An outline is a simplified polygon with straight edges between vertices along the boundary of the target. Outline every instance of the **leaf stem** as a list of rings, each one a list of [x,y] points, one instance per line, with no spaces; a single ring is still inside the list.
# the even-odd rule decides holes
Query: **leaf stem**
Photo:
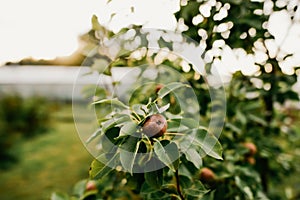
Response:
[[[184,200],[185,199],[181,191],[179,179],[179,177],[178,168],[175,172],[176,184],[177,191],[181,199]]]
[[[163,134],[166,135],[172,135],[183,136],[187,134],[182,133],[168,132],[165,133]]]

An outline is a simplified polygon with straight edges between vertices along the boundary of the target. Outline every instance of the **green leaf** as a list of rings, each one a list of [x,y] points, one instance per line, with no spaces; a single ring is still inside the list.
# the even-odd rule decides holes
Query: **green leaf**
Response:
[[[107,117],[111,114],[113,110],[112,111],[112,107],[110,107],[104,104],[97,104],[95,105],[91,105],[91,108],[95,110],[97,119],[99,124],[104,121],[108,120]]]
[[[247,118],[246,117],[241,111],[237,110],[236,113],[237,118],[244,126],[247,122]]]
[[[125,123],[125,125],[121,127],[120,132],[120,136],[129,135],[133,135],[138,129],[138,125],[135,123],[131,121],[132,122],[129,122]]]
[[[189,128],[190,129],[200,128],[199,127],[199,122],[191,118],[183,118],[179,119],[173,119],[171,120],[176,122],[181,124],[179,125],[183,125]]]
[[[177,194],[178,192],[177,193],[177,188],[175,184],[164,184],[163,186],[162,184],[161,190],[169,194]]]
[[[239,19],[238,23],[242,25],[245,24],[258,30],[260,30],[262,27],[262,21],[260,19],[254,18],[239,18]]]
[[[162,113],[169,109],[170,105],[170,103],[167,104],[159,108],[158,112],[161,113]]]
[[[142,185],[141,193],[144,198],[142,199],[164,200],[168,200],[172,199],[177,200],[181,200],[181,199],[177,194],[165,192],[166,189],[164,187],[161,191],[161,189],[156,189],[148,185],[147,182],[143,182],[145,183]]]
[[[99,40],[103,40],[105,38],[109,37],[110,33],[111,32],[99,23],[98,18],[96,15],[93,15],[91,20],[92,24],[92,29],[97,33],[96,38],[101,39]]]
[[[101,136],[100,144],[101,144],[102,149],[101,149],[103,152],[112,153],[114,149],[115,147],[116,149],[116,142],[115,138],[118,137],[120,129],[119,127],[113,127],[109,129],[105,132],[105,134]]]
[[[102,127],[102,131],[105,132],[109,129],[114,128],[112,127],[120,126],[124,123],[130,122],[131,120],[129,116],[125,114],[124,114],[114,117],[111,119],[103,123]]]
[[[190,188],[192,186],[193,182],[190,176],[180,175],[179,176],[179,183],[181,187],[181,188],[185,189],[183,188]]]
[[[177,196],[173,194],[168,194],[162,191],[159,190],[148,194],[146,199],[157,200],[166,200],[175,199],[171,197]],[[178,199],[177,197],[176,199]]]
[[[146,106],[143,104],[136,104],[132,105],[132,111],[139,115],[140,116],[144,116],[147,112],[148,114],[148,110],[147,106]]]
[[[93,15],[91,20],[92,22],[92,29],[95,30],[103,30],[103,26],[101,26],[98,20],[98,17],[95,15]]]
[[[52,193],[51,198],[51,200],[69,200],[69,196],[67,194],[58,192],[54,192],[56,193]]]
[[[190,129],[179,122],[181,121],[179,120],[172,120],[168,122],[168,125],[167,132],[174,132],[181,133],[186,131]]]
[[[249,119],[250,119],[255,122],[264,126],[267,126],[267,122],[262,118],[253,114],[250,114],[248,115]]]
[[[230,130],[239,134],[243,133],[242,132],[242,130],[240,128],[233,124],[229,122],[227,122],[225,126],[230,129]]]
[[[98,191],[96,190],[90,190],[92,191],[87,191],[82,195],[84,196],[81,196],[80,200],[82,199],[83,200],[87,200],[93,198],[95,198],[96,194],[97,196]]]
[[[132,51],[128,49],[122,48],[121,48],[118,53],[117,52],[116,58],[121,59],[121,58],[125,59],[129,57],[131,55]],[[116,62],[115,64],[117,64]],[[124,67],[124,64],[123,65]]]
[[[172,51],[173,49],[172,43],[173,44],[172,42],[165,41],[163,37],[160,37],[158,41],[157,41],[159,45],[160,48],[164,48],[165,47]]]
[[[126,188],[127,188],[133,191],[133,190],[140,191],[141,191],[142,185],[142,183],[145,183],[144,174],[142,173],[132,173],[134,174],[126,177],[127,181],[126,184]]]
[[[191,129],[195,128],[199,128],[199,122],[191,118],[183,118],[181,121],[181,123],[190,128]]]
[[[113,170],[111,167],[118,165],[116,164],[119,158],[119,154],[118,153],[112,154],[106,153],[108,154],[102,154],[98,157],[92,162],[91,167],[89,173],[91,179],[97,179],[101,178],[105,176]]]
[[[135,162],[135,161],[141,141],[139,141],[139,138],[131,136],[121,145],[119,149],[120,153],[120,160],[123,167],[126,170],[131,174],[134,172],[132,172]]]
[[[252,112],[256,110],[261,108],[261,105],[259,103],[255,102],[248,102],[245,104],[243,104],[242,109],[244,113],[246,113],[252,111]]]
[[[188,1],[190,2],[186,5],[181,7],[180,11],[178,11],[180,12],[176,14],[178,15],[179,13],[181,18],[182,17],[183,18],[185,22],[190,22],[194,16],[197,16],[195,15],[199,14],[199,7],[200,3],[197,1]]]
[[[162,113],[169,109],[170,105],[170,103],[167,104],[161,107],[159,107],[156,103],[152,103],[148,106],[152,106],[151,107],[152,112],[157,113]]]
[[[170,143],[164,146],[162,144],[159,140],[155,139],[154,150],[159,160],[161,161],[173,171],[175,172],[179,165],[179,151],[177,145],[173,142]]]
[[[190,188],[184,188],[184,190],[183,190],[185,195],[193,197],[200,200],[201,198],[202,200],[203,195],[207,193],[208,192],[209,192],[200,181],[195,181],[192,187]]]
[[[153,187],[157,189],[160,189],[163,183],[163,170],[161,169],[159,169],[154,171],[148,172],[147,171],[144,175],[145,179],[149,186]]]
[[[185,137],[178,141],[178,144],[181,152],[185,155],[186,160],[192,162],[195,167],[199,169],[202,165],[202,157],[204,157],[206,155],[202,150],[198,148],[198,146],[193,144],[189,137]],[[201,153],[197,152],[200,151]]]
[[[185,197],[186,196],[193,197],[192,199],[200,199],[204,194],[208,192],[208,191],[203,184],[199,181],[193,181],[191,177],[191,176],[180,175],[179,178],[179,182]],[[189,199],[191,198],[186,198]]]
[[[120,101],[116,98],[112,98],[114,99],[105,99],[98,101],[92,103],[92,105],[99,104],[107,104],[109,105],[114,107],[112,108],[117,108],[125,110],[125,109],[129,109],[129,107]]]
[[[86,189],[87,180],[85,179],[86,180],[82,180],[78,182],[77,182],[73,188],[73,194],[77,196],[82,196],[84,193]]]
[[[149,185],[147,181],[145,181],[142,186],[141,189],[141,193],[142,195],[146,195],[159,190],[159,189],[156,188],[151,186],[152,185]]]
[[[182,87],[190,87],[189,85],[178,82],[175,82],[168,84],[161,88],[158,93],[158,98],[162,98],[161,99],[175,90]]]
[[[200,155],[196,150],[191,147],[192,148],[190,148],[184,152],[185,155],[187,160],[193,163],[195,167],[199,169],[202,165],[202,159]]]
[[[88,144],[94,139],[101,134],[102,130],[102,128],[97,129],[86,141],[86,144]]]
[[[192,143],[198,146],[208,155],[216,159],[223,160],[222,156],[222,152],[223,150],[221,145],[218,140],[214,135],[210,133],[205,130],[199,129],[193,129],[191,133],[190,133],[188,137]]]
[[[235,179],[235,183],[240,190],[247,196],[247,199],[254,199],[253,197],[253,193],[247,183],[245,182],[237,176],[235,176],[234,179]]]
[[[87,98],[91,98],[95,96],[99,99],[103,99],[106,98],[106,91],[105,89],[94,84],[91,84],[87,85],[83,86],[83,87],[81,91],[81,92],[84,96],[84,98],[89,99]],[[91,72],[90,72],[91,74],[93,73]]]
[[[109,75],[110,77],[111,73],[109,63],[107,60],[103,59],[98,59],[94,60],[94,62],[91,67],[91,69],[96,71],[100,74],[102,74]]]
[[[239,5],[244,1],[240,0],[228,0],[228,3],[236,5]]]

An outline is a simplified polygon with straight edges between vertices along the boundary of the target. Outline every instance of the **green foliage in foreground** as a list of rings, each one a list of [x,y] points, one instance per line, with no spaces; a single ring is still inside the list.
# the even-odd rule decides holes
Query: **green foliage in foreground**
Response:
[[[207,58],[204,64],[207,74],[202,74],[194,68],[191,63],[184,65],[182,58],[161,58],[160,53],[171,52],[178,46],[178,42],[168,38],[168,31],[156,31],[155,35],[160,51],[154,52],[147,49],[151,43],[151,33],[136,27],[124,28],[119,34],[129,34],[126,43],[113,43],[118,45],[120,52],[108,53],[109,45],[105,46],[104,41],[111,39],[114,34],[99,24],[94,15],[91,45],[97,49],[97,53],[90,56],[86,63],[90,65],[92,70],[112,77],[112,69],[116,67],[136,67],[145,64],[158,72],[156,83],[164,85],[183,83],[183,80],[169,81],[173,73],[163,74],[162,66],[166,66],[179,72],[194,91],[197,97],[199,109],[194,109],[201,117],[196,120],[180,106],[180,100],[171,97],[178,91],[173,90],[166,97],[155,94],[153,86],[148,87],[138,82],[131,87],[135,89],[130,99],[114,99],[109,90],[103,89],[104,96],[95,95],[95,99],[99,98],[95,106],[99,127],[92,138],[101,138],[95,143],[106,147],[96,155],[97,159],[91,164],[90,179],[96,180],[94,189],[88,189],[88,181],[80,183],[72,198],[77,199],[202,199],[216,200],[221,199],[299,199],[299,189],[290,183],[281,184],[288,175],[292,175],[296,171],[299,146],[293,151],[287,146],[299,140],[299,134],[292,129],[293,118],[285,112],[286,102],[299,102],[299,96],[291,89],[296,80],[297,66],[291,66],[292,70],[287,75],[282,66],[294,55],[281,49],[282,42],[273,49],[268,48],[269,41],[276,43],[274,37],[265,26],[273,12],[285,11],[292,25],[298,21],[295,17],[299,7],[294,2],[279,3],[275,1],[268,5],[263,1],[182,1],[181,8],[175,15],[185,34],[191,39],[181,40],[180,45],[194,39],[205,51],[199,56]],[[231,82],[224,86],[226,99],[222,101],[211,99],[210,95],[219,96],[219,92],[211,91],[207,83],[208,76],[214,73],[214,63],[222,60],[224,65],[232,64],[220,53],[224,48],[233,52],[239,51],[250,57],[260,52],[264,55],[264,59],[257,60],[251,65],[254,69],[252,74],[247,74],[241,68],[230,74]],[[159,138],[147,138],[138,127],[143,125],[143,121],[152,113],[161,113],[168,119],[168,132],[178,134],[173,136],[167,134]],[[147,164],[152,158],[163,167],[152,172],[134,173],[138,168],[147,169]],[[222,144],[223,151],[205,151],[206,147],[213,150],[214,144]],[[213,143],[199,139],[202,135],[208,136],[213,135]],[[52,199],[69,199],[68,195],[53,194]],[[211,128],[208,125],[211,118],[221,118]],[[216,143],[216,130],[222,128],[222,134]],[[107,101],[115,110],[100,107]],[[191,135],[195,136],[196,140],[181,141],[180,138],[187,138]],[[124,48],[137,41],[141,42],[134,48]],[[138,155],[142,152],[152,153],[147,158]],[[226,116],[222,117],[222,108],[226,104]],[[247,147],[249,143],[256,148],[255,152]],[[142,69],[138,76],[148,78],[142,75],[146,70]],[[175,126],[178,118],[183,126]],[[140,57],[133,56],[136,52],[140,53]],[[113,86],[117,87],[120,82],[116,81]],[[204,168],[209,174],[203,175]],[[180,96],[188,97],[184,92]],[[196,44],[191,41],[191,46]]]

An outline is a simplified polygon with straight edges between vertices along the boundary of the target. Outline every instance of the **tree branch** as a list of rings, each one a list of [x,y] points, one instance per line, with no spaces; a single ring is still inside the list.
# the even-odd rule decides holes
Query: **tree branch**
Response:
[[[179,176],[178,169],[175,171],[176,185],[177,191],[181,199],[184,200],[185,199],[181,191],[179,180]]]

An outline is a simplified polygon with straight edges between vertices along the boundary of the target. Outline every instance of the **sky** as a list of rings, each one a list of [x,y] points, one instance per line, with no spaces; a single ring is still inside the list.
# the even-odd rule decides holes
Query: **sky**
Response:
[[[95,14],[102,25],[106,26],[116,32],[123,27],[133,24],[138,24],[148,28],[156,28],[161,29],[174,30],[176,26],[176,20],[173,13],[179,10],[179,0],[112,0],[108,5],[107,0],[11,0],[0,0],[0,66],[7,61],[17,61],[27,57],[31,57],[37,59],[52,59],[58,56],[67,56],[73,53],[79,47],[78,36],[85,33],[91,29],[91,18]],[[296,23],[292,23],[286,11],[277,12],[271,15],[270,20],[267,27],[270,33],[275,36],[275,39],[267,41],[268,51],[275,54],[279,46],[282,52],[296,54],[279,65],[283,66],[283,71],[287,74],[293,73],[293,66],[300,65],[300,10],[298,7],[295,18]],[[265,52],[257,52],[256,55],[247,55],[242,49],[231,49],[229,46],[223,45],[221,54],[222,58],[214,63],[219,73],[225,76],[237,70],[241,70],[245,74],[254,74],[256,69],[255,62],[263,61],[266,56]],[[263,12],[269,12],[268,6],[265,6]],[[112,13],[116,13],[112,21],[110,17]],[[290,3],[297,3],[297,1],[286,1]],[[214,0],[210,0],[207,2],[215,2]],[[131,11],[134,6],[134,12]]]
[[[94,13],[98,17],[101,24],[109,26],[114,31],[133,23],[138,24],[144,24],[148,27],[155,28],[174,29],[176,22],[175,17],[171,14],[179,9],[179,0],[133,0],[129,1],[119,0],[114,0],[109,4],[104,0],[25,0],[0,0],[0,65],[7,61],[16,61],[26,57],[32,57],[38,59],[42,58],[47,59],[55,58],[57,56],[68,56],[78,48],[78,36],[90,30],[91,26],[91,18]],[[109,21],[111,13],[117,13],[113,21]],[[135,7],[135,12],[131,14],[131,8],[133,4]]]

